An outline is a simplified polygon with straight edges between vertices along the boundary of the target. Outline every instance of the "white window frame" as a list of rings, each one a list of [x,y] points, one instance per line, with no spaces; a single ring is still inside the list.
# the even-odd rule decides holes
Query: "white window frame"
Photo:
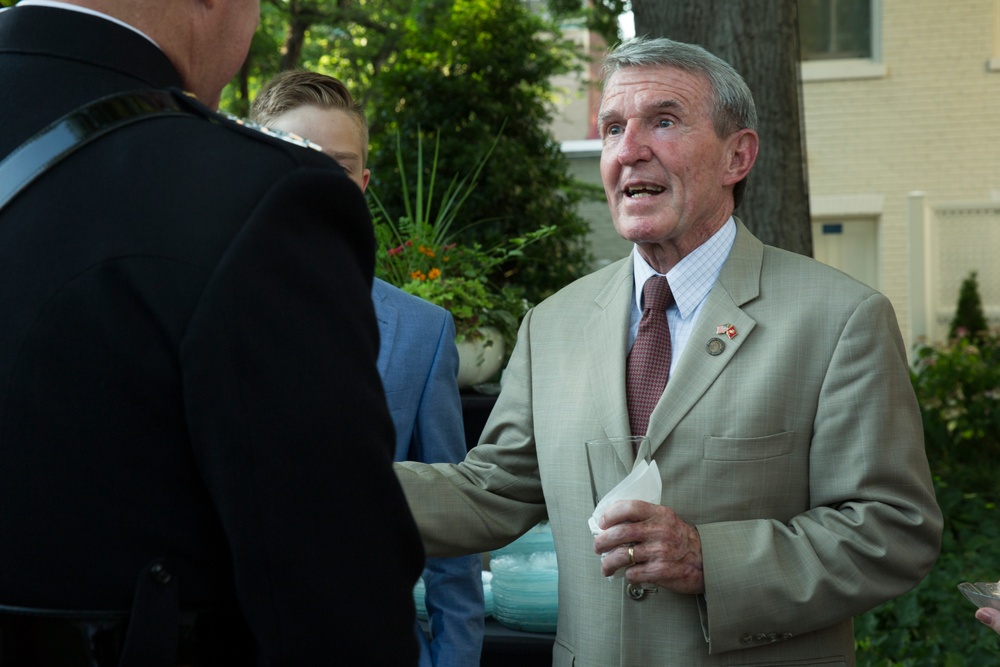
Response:
[[[871,58],[815,60],[800,61],[801,77],[802,82],[883,78],[889,73],[882,57],[882,10],[883,0],[871,0]],[[1000,6],[1000,0],[994,1]]]
[[[991,58],[987,61],[986,66],[987,71],[1000,71],[1000,0],[994,0],[993,7],[993,41]]]

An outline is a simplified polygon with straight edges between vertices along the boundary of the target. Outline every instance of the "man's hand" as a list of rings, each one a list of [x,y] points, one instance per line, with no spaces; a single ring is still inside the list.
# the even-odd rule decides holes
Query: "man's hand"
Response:
[[[696,528],[680,520],[672,510],[664,506],[638,501],[619,501],[611,506],[600,520],[599,525],[605,531],[595,538],[595,552],[603,555],[601,569],[604,576],[610,576],[620,568],[626,567],[625,576],[628,581],[635,584],[646,583],[684,594],[704,593],[704,583],[700,537]],[[631,546],[635,564],[630,565],[629,546]]]

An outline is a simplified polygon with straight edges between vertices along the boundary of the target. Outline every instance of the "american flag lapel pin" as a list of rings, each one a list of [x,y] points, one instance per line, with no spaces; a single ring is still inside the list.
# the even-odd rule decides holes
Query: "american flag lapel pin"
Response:
[[[716,329],[716,333],[721,334],[725,333],[730,339],[734,339],[738,335],[735,326],[731,324],[727,323],[726,324],[718,325]]]

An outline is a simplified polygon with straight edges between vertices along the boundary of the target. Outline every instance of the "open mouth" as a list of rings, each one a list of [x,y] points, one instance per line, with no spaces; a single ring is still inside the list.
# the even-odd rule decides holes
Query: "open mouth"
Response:
[[[628,197],[633,199],[650,197],[662,193],[665,189],[664,187],[652,185],[641,185],[643,186],[627,187],[624,190],[624,194]]]

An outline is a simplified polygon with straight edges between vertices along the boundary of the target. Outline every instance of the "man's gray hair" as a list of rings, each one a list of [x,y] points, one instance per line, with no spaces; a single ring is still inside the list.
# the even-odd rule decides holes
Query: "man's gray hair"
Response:
[[[627,67],[671,67],[690,73],[704,76],[710,84],[714,98],[713,121],[717,134],[724,137],[739,129],[757,129],[757,114],[752,94],[741,76],[731,65],[700,46],[675,41],[665,38],[652,38],[638,37],[623,42],[611,50],[604,59],[602,73],[604,84],[615,72]]]
[[[700,46],[662,38],[637,37],[623,42],[611,50],[603,61],[602,76],[605,87],[611,75],[624,68],[633,67],[671,67],[693,74],[703,76],[709,82],[713,97],[712,119],[714,128],[718,136],[725,137],[740,129],[757,130],[757,113],[752,95],[742,76],[728,63]],[[745,178],[734,186],[735,207],[740,205],[747,183]]]

